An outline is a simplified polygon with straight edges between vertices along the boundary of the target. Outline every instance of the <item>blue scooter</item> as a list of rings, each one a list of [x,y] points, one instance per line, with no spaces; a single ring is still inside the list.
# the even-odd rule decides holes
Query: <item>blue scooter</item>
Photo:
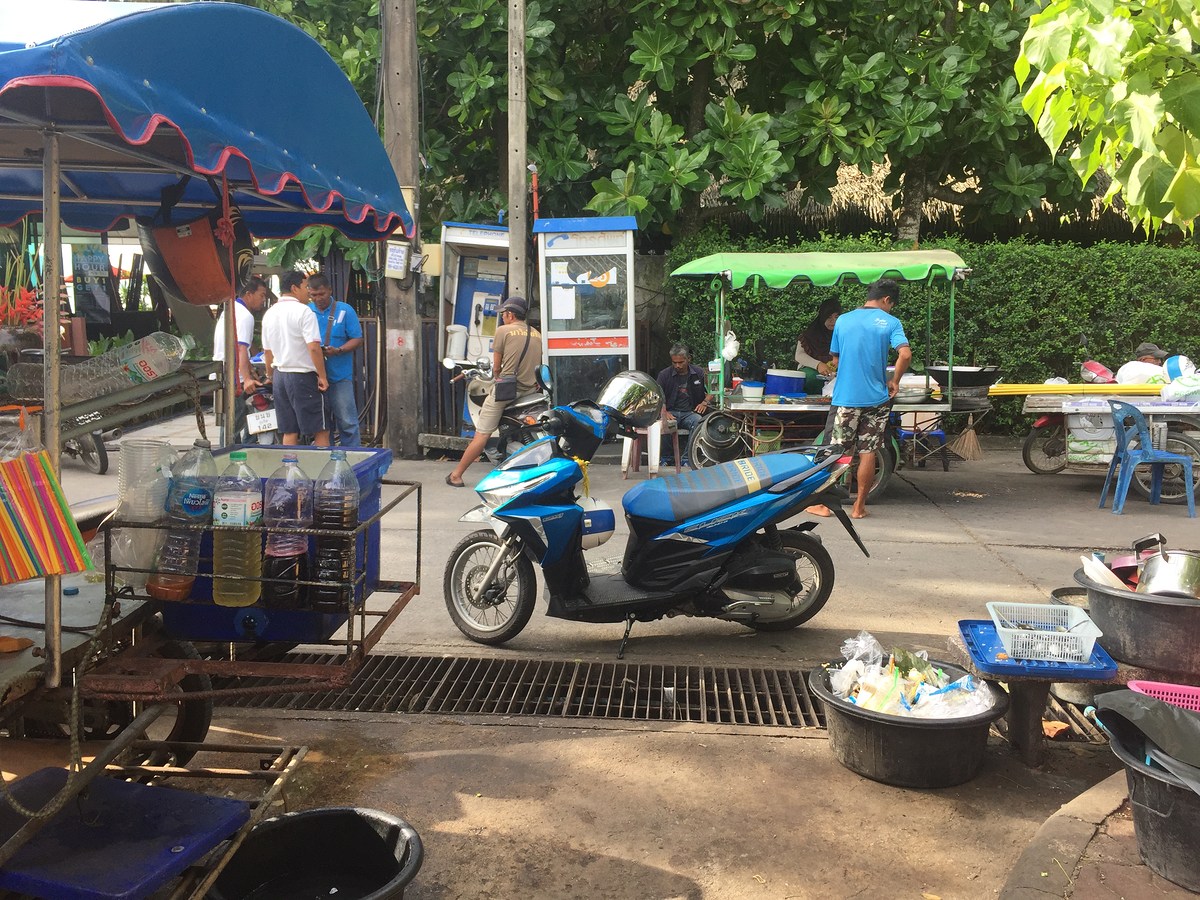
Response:
[[[829,505],[865,555],[870,556],[840,504],[846,493],[835,483],[853,462],[837,445],[771,453],[642,483],[628,491],[621,502],[631,531],[620,567],[605,571],[587,566],[583,552],[605,542],[615,532],[615,511],[600,500],[576,497],[575,489],[584,476],[581,462],[591,459],[606,437],[648,425],[658,418],[663,399],[656,382],[640,372],[623,372],[611,378],[595,402],[581,401],[552,409],[538,425],[549,435],[521,449],[481,480],[476,488],[483,502],[460,520],[490,525],[465,537],[451,552],[443,577],[448,613],[466,637],[483,644],[501,644],[521,633],[536,606],[534,562],[543,569],[549,616],[577,621],[627,623],[617,656],[622,659],[633,623],[679,614],[735,621],[760,631],[791,630],[812,618],[826,603],[834,583],[834,563],[807,521],[783,529],[780,525],[815,503]]]

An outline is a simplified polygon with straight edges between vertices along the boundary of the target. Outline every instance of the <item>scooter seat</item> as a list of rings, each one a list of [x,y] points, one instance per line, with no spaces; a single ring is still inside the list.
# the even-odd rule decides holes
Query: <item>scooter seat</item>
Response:
[[[691,472],[648,480],[635,486],[624,495],[622,505],[629,516],[675,523],[712,510],[815,468],[812,458],[802,453],[773,453],[766,455],[740,459]]]
[[[537,404],[543,404],[547,403],[546,395],[539,390],[520,396],[506,405],[506,410],[511,410]]]

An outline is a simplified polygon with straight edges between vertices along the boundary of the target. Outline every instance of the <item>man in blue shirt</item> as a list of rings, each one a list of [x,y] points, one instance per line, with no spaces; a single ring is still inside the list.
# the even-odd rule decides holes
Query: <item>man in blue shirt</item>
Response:
[[[354,379],[354,353],[363,343],[363,334],[359,320],[353,308],[341,301],[333,301],[329,280],[323,274],[315,274],[308,277],[310,305],[317,317],[329,386],[325,396],[332,412],[335,428],[338,433],[337,444],[343,447],[356,447],[361,445]]]
[[[834,326],[830,348],[837,374],[831,403],[835,408],[831,442],[856,449],[859,456],[856,472],[857,492],[850,516],[857,519],[865,518],[867,497],[875,476],[875,457],[884,437],[892,400],[911,359],[911,350],[901,322],[891,314],[900,300],[900,287],[894,280],[882,279],[869,286],[866,301],[861,308],[839,316]],[[891,349],[897,350],[897,360],[890,381],[886,374]],[[830,512],[822,507],[813,507],[808,511],[827,516]]]

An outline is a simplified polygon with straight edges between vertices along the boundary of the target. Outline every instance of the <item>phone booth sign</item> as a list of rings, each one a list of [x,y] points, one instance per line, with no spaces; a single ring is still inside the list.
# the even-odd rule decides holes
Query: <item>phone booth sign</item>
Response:
[[[590,217],[586,218],[540,219],[534,223],[533,232],[537,236],[542,309],[541,319],[544,357],[551,370],[556,404],[595,397],[600,387],[615,373],[635,367],[634,312],[634,238],[637,226],[635,217]]]

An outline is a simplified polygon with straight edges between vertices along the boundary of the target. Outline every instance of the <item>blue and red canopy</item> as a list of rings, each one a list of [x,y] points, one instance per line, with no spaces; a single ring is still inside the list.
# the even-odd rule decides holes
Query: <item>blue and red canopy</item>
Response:
[[[399,229],[411,237],[414,224],[377,130],[349,81],[323,48],[298,27],[254,8],[219,2],[149,4],[72,0],[0,4],[0,224],[11,224],[42,208],[42,133],[49,128],[61,133],[61,219],[72,228],[107,231],[125,217],[154,215],[166,190],[176,189],[178,217],[219,207],[222,175],[251,232],[261,238],[289,237],[307,225],[331,225],[353,239],[378,240]]]

